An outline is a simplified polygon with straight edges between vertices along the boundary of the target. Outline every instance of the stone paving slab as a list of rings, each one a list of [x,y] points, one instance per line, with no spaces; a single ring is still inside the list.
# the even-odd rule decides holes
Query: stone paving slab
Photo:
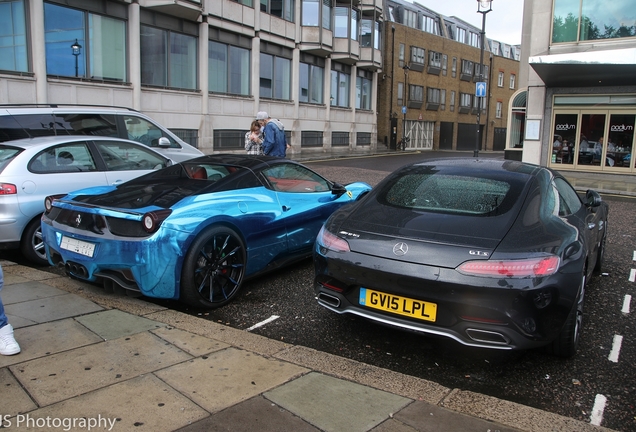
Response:
[[[46,298],[6,305],[5,308],[6,313],[16,317],[20,317],[38,323],[42,323],[71,317],[103,310],[102,307],[84,298],[71,294],[65,294]]]
[[[266,398],[324,431],[331,431],[366,432],[389,418],[396,412],[413,402],[413,400],[352,382],[339,379],[318,373],[312,372],[264,394]]]
[[[151,374],[148,374],[109,386],[29,413],[30,417],[34,419],[58,418],[63,419],[102,419],[101,427],[90,428],[93,431],[106,431],[110,430],[114,432],[129,431],[170,432],[209,416],[207,412]],[[70,430],[85,431],[89,428],[74,428]],[[50,430],[61,431],[65,428],[61,427]],[[38,432],[45,429],[37,428]],[[113,424],[112,430],[108,428]]]
[[[182,363],[156,372],[157,376],[210,412],[216,412],[269,390],[307,372],[307,369],[285,362],[273,359],[269,359],[254,353],[234,348],[229,348]]]
[[[261,396],[258,396],[233,406],[191,425],[178,430],[178,432],[198,432],[202,431],[213,432],[281,432],[285,431],[302,432],[321,432],[303,420],[269,401]]]
[[[18,364],[10,367],[16,377],[40,406],[44,406],[83,394],[87,392],[188,360],[191,356],[148,332],[144,332],[131,336],[71,350]]]
[[[2,298],[4,306],[11,304],[40,299],[66,294],[66,292],[43,283],[35,281],[31,281],[27,282],[7,285],[2,288]]]
[[[15,336],[21,348],[21,354],[12,356],[0,356],[0,367],[23,362],[53,354],[93,344],[103,340],[70,317],[66,319],[47,323],[39,324],[28,327],[15,329]]]
[[[445,430],[456,432],[489,432],[493,431],[502,432],[520,432],[519,429],[507,427],[485,420],[480,419],[445,409],[441,407],[424,402],[416,401],[394,415],[394,420],[410,427],[414,430],[420,432],[438,432],[441,424]],[[373,432],[381,432],[374,428]]]
[[[77,317],[76,320],[101,337],[105,340],[110,340],[142,332],[159,328],[165,326],[165,324],[132,314],[115,309],[103,311]]]
[[[2,406],[0,409],[0,415],[18,415],[16,414],[27,412],[37,408],[37,406],[23,389],[18,381],[17,381],[8,368],[0,368],[0,385],[2,397]]]
[[[194,356],[196,357],[207,354],[227,348],[231,345],[201,336],[172,327],[163,327],[152,331],[152,333]]]

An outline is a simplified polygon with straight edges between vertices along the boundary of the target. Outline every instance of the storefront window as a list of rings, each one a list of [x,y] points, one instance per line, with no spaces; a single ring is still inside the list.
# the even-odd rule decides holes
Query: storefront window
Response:
[[[605,111],[590,112],[586,110],[577,112],[555,113],[553,125],[553,140],[551,158],[551,165],[557,168],[567,165],[574,168],[579,167],[591,170],[614,171],[618,172],[633,168],[632,154],[634,143],[634,131],[636,124],[636,114]]]

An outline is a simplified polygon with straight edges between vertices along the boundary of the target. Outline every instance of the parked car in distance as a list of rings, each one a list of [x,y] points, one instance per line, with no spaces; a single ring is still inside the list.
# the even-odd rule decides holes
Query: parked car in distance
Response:
[[[47,209],[42,219],[43,236],[49,260],[53,265],[63,266],[72,277],[89,281],[103,280],[105,287],[118,286],[150,297],[176,299],[195,307],[214,308],[225,305],[239,293],[244,281],[263,273],[311,256],[315,238],[323,223],[333,211],[356,200],[372,189],[368,184],[359,182],[343,186],[328,180],[301,164],[283,158],[220,154],[193,159],[143,176],[118,186],[99,187],[77,191],[59,199],[47,199]]]
[[[106,137],[66,135],[0,142],[0,249],[20,248],[24,257],[39,265],[49,265],[41,237],[40,220],[44,207],[44,198],[50,195],[64,194],[84,187],[118,184],[157,169],[167,167],[173,163],[170,159],[148,147],[132,141]]]
[[[43,136],[87,135],[96,136],[106,136],[133,140],[153,148],[174,161],[181,161],[204,155],[201,151],[187,143],[146,115],[130,108],[105,106],[50,104],[20,104],[18,105],[0,105],[0,142],[5,141]]]
[[[468,346],[499,349],[527,349],[544,346],[555,355],[566,357],[574,355],[579,343],[586,283],[593,271],[601,272],[607,234],[608,206],[596,191],[588,190],[584,202],[560,173],[544,167],[507,160],[461,158],[429,161],[406,166],[389,175],[362,200],[333,214],[318,234],[314,251],[316,297],[319,304],[338,314],[350,313],[399,328],[446,337]]]

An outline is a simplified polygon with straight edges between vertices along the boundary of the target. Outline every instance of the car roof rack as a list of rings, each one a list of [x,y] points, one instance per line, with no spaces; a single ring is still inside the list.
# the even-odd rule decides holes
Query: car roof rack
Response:
[[[137,110],[129,107],[108,105],[88,104],[67,104],[45,103],[28,103],[24,104],[0,104],[0,108],[16,107],[17,108],[56,108],[65,107],[88,108],[109,108],[122,109],[134,112],[140,112]]]

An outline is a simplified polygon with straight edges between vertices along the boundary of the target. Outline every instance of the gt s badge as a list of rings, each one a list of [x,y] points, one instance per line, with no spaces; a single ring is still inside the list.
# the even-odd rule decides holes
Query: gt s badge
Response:
[[[489,256],[489,252],[482,251],[476,250],[470,250],[469,253],[471,255],[478,256],[487,257]]]

